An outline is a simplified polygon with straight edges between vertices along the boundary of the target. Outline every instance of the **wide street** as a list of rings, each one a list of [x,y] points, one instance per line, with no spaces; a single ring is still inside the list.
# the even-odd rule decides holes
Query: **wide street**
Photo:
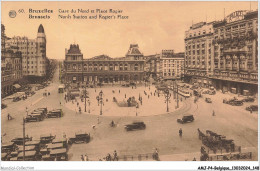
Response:
[[[151,85],[149,91],[149,87],[137,86],[137,89],[132,89],[132,87],[124,88],[118,85],[87,89],[90,97],[90,107],[87,102],[87,111],[80,114],[78,113],[76,103],[69,102],[65,103],[64,94],[58,93],[59,79],[58,68],[52,83],[44,89],[35,92],[37,93],[24,101],[14,102],[7,100],[2,101],[9,106],[2,110],[1,121],[2,119],[2,136],[2,141],[7,142],[16,137],[22,137],[22,118],[26,116],[26,106],[31,111],[40,107],[47,107],[49,110],[57,108],[62,108],[65,114],[63,118],[46,119],[41,122],[36,122],[26,123],[26,134],[38,140],[41,135],[51,134],[61,138],[64,132],[67,137],[73,137],[78,131],[90,133],[91,137],[91,141],[87,144],[73,144],[69,151],[69,160],[75,161],[80,159],[80,155],[87,154],[90,160],[95,160],[102,159],[108,153],[112,154],[114,150],[117,150],[119,156],[126,155],[132,155],[137,156],[138,154],[153,153],[155,147],[159,149],[159,155],[161,160],[191,160],[195,157],[198,158],[200,154],[200,148],[202,144],[198,137],[197,128],[204,132],[207,130],[211,130],[219,134],[224,135],[229,139],[233,139],[236,145],[242,147],[242,151],[249,151],[253,152],[253,160],[257,160],[258,130],[258,114],[246,111],[245,107],[258,102],[248,102],[240,107],[228,105],[222,103],[223,98],[230,98],[238,95],[230,94],[223,94],[219,92],[215,95],[205,95],[196,103],[194,103],[194,96],[182,101],[179,108],[175,109],[176,103],[172,96],[169,104],[170,112],[166,113],[166,106],[165,99],[163,95],[159,97],[153,94],[149,96],[143,94],[145,90],[148,94],[155,91],[155,87]],[[137,109],[134,107],[123,107],[119,108],[111,99],[114,97],[121,101],[125,99],[125,93],[129,97],[134,96],[137,100],[140,93],[143,99],[143,104]],[[142,121],[147,125],[145,130],[125,132],[124,125],[135,121]],[[186,124],[180,124],[176,122],[177,118],[188,113],[194,115],[196,121]],[[103,115],[99,116],[100,106],[98,106],[96,98],[101,89],[104,93],[104,98]],[[214,103],[206,103],[204,98],[209,96]],[[181,127],[183,131],[183,138],[179,137],[178,132]],[[9,112],[14,119],[9,121],[6,119]],[[108,125],[113,120],[117,126],[113,128]],[[45,89],[50,92],[50,96],[43,96]],[[79,102],[83,112],[84,110],[84,102]],[[216,116],[211,116],[214,109]],[[98,116],[100,123],[97,123]],[[116,93],[111,93],[113,89]],[[95,124],[95,129],[91,128]],[[91,109],[89,114],[88,109]]]

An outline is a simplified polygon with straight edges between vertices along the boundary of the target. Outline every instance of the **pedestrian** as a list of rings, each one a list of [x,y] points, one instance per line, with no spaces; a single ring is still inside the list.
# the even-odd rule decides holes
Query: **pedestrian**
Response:
[[[193,161],[196,161],[196,158],[194,156]]]
[[[112,160],[117,161],[118,161],[117,153],[115,149],[113,155],[114,155],[114,159]]]
[[[10,115],[9,112],[7,118],[8,116],[8,120],[10,120]]]
[[[126,99],[126,95],[125,93],[125,97]]]
[[[180,128],[179,131],[179,136],[182,137],[182,132],[183,134],[182,129],[183,128]]]
[[[81,160],[84,161],[84,158],[82,154],[81,156]]]
[[[148,94],[148,98],[149,100],[149,96]]]
[[[120,90],[119,88],[119,92],[120,94]]]
[[[212,116],[215,116],[215,111],[213,110]]]
[[[84,160],[84,161],[88,161],[87,158],[88,158],[86,154],[85,153]]]

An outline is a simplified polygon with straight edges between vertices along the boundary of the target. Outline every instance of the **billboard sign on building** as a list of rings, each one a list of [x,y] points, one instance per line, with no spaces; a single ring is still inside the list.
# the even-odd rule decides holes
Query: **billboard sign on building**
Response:
[[[236,11],[232,13],[226,17],[225,18],[225,19],[227,22],[228,23],[244,19],[244,15],[249,11],[246,10],[238,10],[240,11]]]

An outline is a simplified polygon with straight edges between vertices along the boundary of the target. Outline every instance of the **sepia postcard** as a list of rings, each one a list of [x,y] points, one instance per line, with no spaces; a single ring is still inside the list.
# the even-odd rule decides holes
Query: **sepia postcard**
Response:
[[[1,1],[1,8],[1,170],[108,170],[164,170],[259,170],[258,135],[258,1],[252,1],[43,1]]]

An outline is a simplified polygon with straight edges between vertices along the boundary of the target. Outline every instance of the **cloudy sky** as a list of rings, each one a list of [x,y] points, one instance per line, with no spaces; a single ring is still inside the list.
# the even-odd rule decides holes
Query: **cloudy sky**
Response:
[[[65,48],[69,48],[69,45],[73,43],[79,44],[81,50],[85,58],[88,58],[99,55],[104,54],[114,57],[120,57],[125,55],[131,43],[138,43],[141,51],[144,55],[148,55],[158,53],[163,49],[174,49],[176,53],[184,51],[184,32],[188,30],[192,23],[206,21],[220,20],[224,18],[224,7],[226,16],[235,11],[240,10],[250,10],[250,2],[196,2],[179,2],[174,2],[2,2],[2,8],[1,12],[2,18],[2,23],[6,28],[6,35],[10,37],[17,36],[26,36],[32,39],[36,38],[39,24],[43,24],[47,39],[47,54],[48,58],[65,59]],[[78,9],[92,10],[101,9],[103,10],[114,9],[124,10],[122,14],[130,17],[126,20],[95,20],[83,19],[79,20],[67,19],[58,19],[59,9],[65,10]],[[29,19],[29,8],[36,10],[47,9],[54,11],[50,19]],[[10,10],[15,10],[17,14],[16,18],[10,18],[8,14]],[[251,2],[251,10],[257,10],[257,2]],[[19,9],[23,9],[25,13],[18,13]],[[92,15],[90,14],[81,14],[84,15]]]

